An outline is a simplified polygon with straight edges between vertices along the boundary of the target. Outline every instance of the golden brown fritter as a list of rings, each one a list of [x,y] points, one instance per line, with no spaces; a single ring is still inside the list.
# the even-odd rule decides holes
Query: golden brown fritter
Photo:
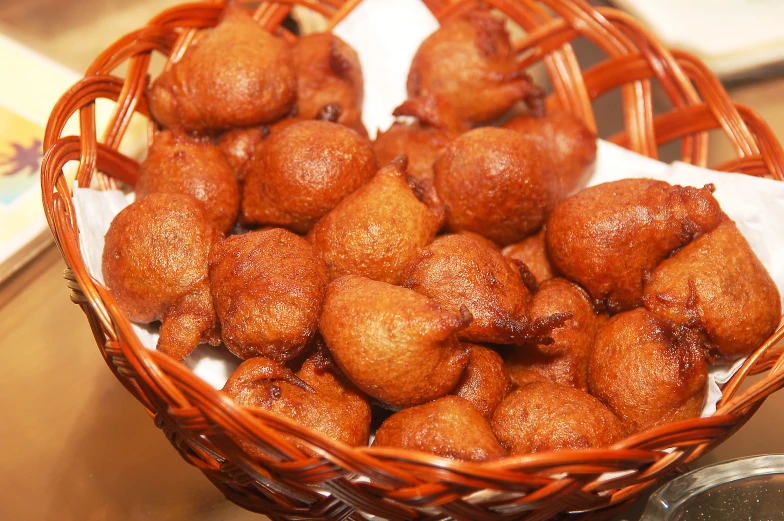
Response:
[[[137,198],[141,198],[151,193],[179,193],[191,196],[202,204],[207,218],[219,231],[226,232],[231,229],[235,222],[239,211],[240,197],[237,181],[225,156],[219,148],[204,140],[191,138],[180,132],[172,132],[165,130],[157,134],[148,152],[148,156],[140,166],[138,181],[135,188]]]
[[[364,89],[361,65],[356,51],[344,41],[331,33],[320,33],[301,36],[292,49],[293,63],[298,78],[297,97],[297,109],[299,117],[306,119],[315,119],[324,106],[337,105],[340,109],[340,115],[336,122],[362,133],[359,128],[365,130],[361,120]]]
[[[451,393],[466,400],[478,410],[483,417],[489,421],[495,409],[512,389],[512,382],[509,374],[500,355],[491,349],[474,344],[462,344],[470,350],[470,357],[466,368],[457,386]]]
[[[698,233],[710,231],[720,223],[721,211],[709,185],[702,189],[670,185],[666,182],[647,179],[625,179],[590,187],[560,202],[549,219],[546,230],[546,241],[549,258],[557,270],[586,289],[600,309],[605,308],[614,313],[641,305],[643,282],[660,262],[675,249],[686,244]]]
[[[362,446],[368,443],[370,424],[370,405],[368,399],[341,375],[336,373],[321,359],[321,353],[308,358],[295,376],[288,368],[276,362],[262,357],[251,358],[240,364],[222,389],[238,403],[245,406],[261,408],[288,418],[305,427],[350,446]],[[252,454],[260,452],[248,444],[242,443],[246,450]]]
[[[237,356],[244,359],[256,356],[263,356],[278,361],[287,361],[303,351],[316,332],[318,319],[321,312],[328,279],[326,267],[305,240],[286,230],[270,229],[231,236],[215,244],[210,260],[210,281],[216,309],[222,325],[222,338],[228,349]]]
[[[333,357],[347,377],[360,389],[388,406],[402,408],[425,403],[445,395],[455,387],[468,361],[468,351],[460,345],[455,334],[470,323],[470,313],[453,313],[442,308],[432,300],[413,291],[362,277],[350,275],[336,280],[329,285],[320,324],[320,331]]]
[[[348,195],[367,182],[376,171],[375,155],[367,140],[342,125],[324,121],[301,121],[273,134],[259,145],[255,151],[245,181],[242,204],[242,219],[244,223],[267,224],[282,226],[303,234],[310,230],[316,222]]]
[[[416,118],[412,123],[397,119],[387,131],[379,132],[372,146],[380,164],[387,164],[400,154],[405,154],[409,160],[407,171],[415,180],[433,182],[433,164],[439,155],[452,140],[469,128],[457,116],[453,108],[435,96],[429,95],[407,100],[393,111],[396,117],[405,116]]]
[[[226,157],[238,181],[243,182],[247,174],[248,167],[252,159],[252,155],[255,148],[267,135],[265,128],[259,127],[233,129],[223,133],[219,140],[218,145]]]
[[[587,391],[589,360],[598,320],[588,295],[577,285],[561,278],[553,278],[543,282],[529,303],[528,312],[531,320],[545,318],[557,313],[567,313],[571,316],[566,319],[562,326],[553,330],[550,334],[553,340],[553,344],[508,349],[504,357],[511,377],[516,385],[521,386],[531,382],[540,381],[556,383]]]
[[[656,316],[699,329],[705,333],[713,349],[721,357],[736,358],[748,355],[757,348],[773,333],[781,317],[781,299],[776,285],[732,220],[724,216],[720,225],[713,230],[700,236],[658,266],[645,286],[644,305]]]
[[[521,242],[507,246],[502,251],[503,255],[510,259],[524,263],[535,279],[540,284],[546,280],[553,278],[555,275],[554,269],[549,259],[546,248],[545,239],[545,232],[543,228],[539,232],[524,239]]]
[[[408,95],[411,99],[426,93],[441,97],[455,108],[461,118],[473,124],[488,122],[500,116],[518,101],[525,99],[537,113],[541,111],[543,92],[524,71],[519,70],[503,21],[483,11],[474,11],[465,17],[443,25],[422,42],[413,59],[407,82]]]
[[[591,172],[591,168],[595,161],[597,148],[597,136],[588,129],[583,122],[570,113],[563,110],[551,110],[541,117],[537,117],[531,114],[522,114],[506,122],[502,127],[539,139],[541,144],[546,170],[557,178],[559,182],[561,197],[565,196],[584,185]]]
[[[598,400],[584,391],[552,383],[536,382],[524,386],[510,393],[496,409],[490,425],[501,444],[512,456],[538,452],[608,447],[625,436],[625,430],[618,418]]]
[[[631,434],[659,425],[700,416],[707,392],[707,370],[701,343],[692,332],[659,319],[642,307],[616,315],[608,320],[597,332],[591,357],[589,371],[589,390],[620,418]]]
[[[400,411],[386,419],[377,431],[373,447],[391,447],[421,451],[451,459],[475,462],[483,462],[503,458],[506,454],[493,433],[487,421],[468,401],[456,396],[447,396],[428,403]]]
[[[189,132],[208,133],[236,127],[248,127],[278,120],[290,111],[296,99],[296,77],[289,48],[283,40],[270,34],[255,22],[249,13],[239,6],[229,4],[220,23],[201,37],[195,45],[188,49],[182,58],[154,82],[148,94],[150,110],[157,121],[166,128],[181,128]]]
[[[432,299],[444,308],[458,314],[460,307],[464,307],[474,316],[470,326],[457,334],[461,340],[472,342],[487,342],[500,344],[521,343],[540,339],[554,324],[549,318],[537,325],[530,323],[526,314],[526,309],[529,293],[519,274],[496,249],[492,249],[483,242],[467,235],[453,234],[438,237],[431,245],[419,251],[413,261],[405,270],[401,284]]]
[[[307,236],[315,251],[326,263],[332,280],[348,274],[354,274],[393,284],[399,284],[404,269],[413,259],[419,249],[430,244],[443,223],[443,208],[431,209],[417,199],[406,181],[405,166],[405,156],[401,158],[378,171],[371,181],[345,198],[316,225]]]
[[[130,320],[140,323],[162,322],[158,344],[159,350],[179,360],[187,356],[201,341],[216,345],[220,343],[215,312],[209,288],[208,263],[210,250],[219,233],[208,223],[201,205],[193,198],[180,194],[154,193],[129,205],[114,218],[105,237],[102,261],[102,271],[107,287]]]
[[[448,146],[434,164],[435,187],[439,196],[448,207],[447,224],[452,231],[468,230],[481,234],[502,246],[518,242],[539,229],[556,204],[558,188],[555,178],[546,174],[542,167],[540,150],[536,141],[510,130],[487,127],[472,130],[460,136]]]

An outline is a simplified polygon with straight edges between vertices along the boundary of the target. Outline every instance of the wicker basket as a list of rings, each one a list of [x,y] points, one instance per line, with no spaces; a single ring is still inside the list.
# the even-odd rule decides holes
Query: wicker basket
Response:
[[[142,347],[128,320],[107,291],[89,276],[81,256],[70,188],[61,170],[67,161],[78,160],[78,186],[114,187],[116,178],[133,185],[139,164],[116,152],[134,111],[150,117],[145,97],[151,53],[157,51],[176,61],[199,29],[215,25],[224,4],[189,4],[164,11],[143,28],[121,38],[97,58],[82,80],[65,94],[54,109],[47,125],[41,183],[47,219],[69,268],[65,271],[73,301],[83,308],[103,357],[120,382],[143,404],[182,456],[200,469],[232,502],[275,519],[365,519],[365,514],[396,520],[444,519],[475,520],[547,519],[582,511],[585,517],[606,517],[634,500],[642,491],[682,470],[683,466],[722,442],[749,419],[768,395],[784,385],[784,358],[774,344],[784,336],[783,326],[755,353],[725,387],[715,416],[658,427],[624,440],[611,448],[536,454],[482,464],[463,463],[405,450],[346,447],[263,410],[244,409],[170,358]],[[680,139],[683,160],[703,167],[708,159],[708,130],[721,129],[737,150],[737,158],[713,168],[784,179],[784,154],[766,124],[749,108],[733,104],[719,82],[696,58],[664,48],[630,17],[616,10],[591,8],[584,0],[487,0],[527,32],[515,46],[524,65],[544,61],[554,90],[547,103],[569,109],[595,128],[592,100],[612,89],[621,88],[625,130],[607,139],[650,157],[657,157],[658,145]],[[356,0],[284,0],[258,4],[255,19],[269,30],[275,30],[295,3],[324,14],[332,27],[360,1]],[[605,62],[582,71],[569,42],[582,36],[592,41],[609,55]],[[441,22],[459,16],[478,5],[472,0],[430,0],[427,4]],[[99,139],[95,115],[95,99],[116,100],[116,109]],[[652,101],[652,83],[660,84],[674,109],[655,116]],[[80,136],[61,136],[66,120],[79,112]],[[236,437],[255,445],[266,457],[253,458],[239,448]],[[739,388],[746,375],[765,372],[764,378],[741,393]],[[318,456],[307,455],[291,443],[292,438]],[[111,75],[122,64],[128,65],[124,78]],[[604,472],[623,471],[613,479],[598,479]],[[286,38],[296,38],[280,28]]]

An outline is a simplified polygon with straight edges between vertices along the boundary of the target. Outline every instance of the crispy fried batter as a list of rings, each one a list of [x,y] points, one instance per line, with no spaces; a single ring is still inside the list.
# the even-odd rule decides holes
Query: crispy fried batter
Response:
[[[162,323],[157,349],[179,360],[191,353],[198,343],[205,341],[218,346],[217,321],[209,289],[208,260],[210,249],[220,234],[207,222],[202,206],[194,199],[183,194],[153,193],[123,209],[113,220],[106,235],[102,261],[103,276],[110,291],[130,320],[141,323],[149,323],[160,319]]]
[[[686,244],[698,233],[709,231],[718,226],[721,216],[719,205],[711,194],[712,186],[700,189],[670,185],[666,182],[647,179],[625,179],[590,187],[560,202],[547,223],[546,234],[547,251],[554,266],[568,278],[578,283],[587,290],[599,308],[605,307],[613,313],[633,308],[641,304],[643,282],[660,262],[675,249]]]
[[[413,291],[362,277],[350,275],[336,280],[329,285],[320,324],[320,331],[332,355],[347,377],[360,389],[388,406],[399,408],[425,403],[445,395],[455,387],[468,361],[468,351],[460,345],[455,334],[470,323],[470,313],[453,313],[442,308],[432,300]]]
[[[512,389],[512,381],[501,357],[497,352],[486,347],[474,344],[462,344],[470,350],[470,357],[466,369],[457,386],[451,393],[468,401],[489,421],[495,409]]]
[[[289,360],[304,350],[316,332],[328,280],[326,267],[305,240],[283,229],[270,229],[231,236],[219,242],[214,246],[210,261],[211,287],[216,309],[222,325],[222,338],[228,349],[238,357],[245,359],[255,356],[263,356],[278,361]]]
[[[620,418],[632,434],[655,426],[700,416],[707,390],[707,369],[701,343],[693,332],[658,319],[642,307],[613,316],[597,331],[589,369],[589,388],[591,393],[599,399]]]
[[[493,433],[487,421],[468,401],[456,396],[447,396],[429,403],[409,408],[396,413],[385,420],[377,431],[373,447],[394,447],[413,450],[417,450],[452,459],[476,462],[495,460],[507,455]]]
[[[619,419],[595,398],[583,391],[552,383],[536,382],[517,389],[507,396],[495,411],[490,425],[503,446],[512,456],[538,452],[608,447],[625,436],[625,431]]]
[[[738,358],[749,354],[758,347],[773,333],[781,318],[781,298],[774,282],[734,223],[725,215],[720,225],[713,230],[698,237],[656,268],[646,285],[643,300],[647,308],[656,316],[699,329],[704,332],[718,355],[727,358]]]
[[[274,121],[284,116],[291,110],[296,98],[296,77],[289,48],[283,40],[272,35],[259,26],[244,8],[231,3],[226,9],[220,23],[200,38],[172,68],[160,75],[149,90],[149,108],[157,121],[166,128],[181,128],[189,132],[210,133],[235,127],[247,127]]]

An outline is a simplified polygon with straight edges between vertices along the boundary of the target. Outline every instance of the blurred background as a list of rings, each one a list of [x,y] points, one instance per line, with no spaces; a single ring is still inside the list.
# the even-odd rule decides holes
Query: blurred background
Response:
[[[82,520],[233,521],[262,519],[227,502],[200,472],[183,462],[143,409],[116,381],[102,361],[82,311],[70,302],[62,273],[64,266],[60,253],[51,245],[43,253],[0,286],[0,409],[5,414],[0,425],[0,519],[7,521],[40,519],[70,521]],[[62,2],[51,0],[0,0],[0,32],[81,74],[101,50],[122,35],[145,24],[152,15],[177,2],[170,0],[90,0]],[[766,401],[751,421],[723,445],[693,465],[697,466],[746,455],[784,452],[780,426],[784,420],[784,391]],[[779,77],[776,64],[726,75],[732,100],[748,105],[766,119],[780,140],[784,140],[784,78]],[[600,98],[595,104],[601,134],[610,135],[623,127],[618,92]],[[574,46],[582,64],[589,65],[604,59],[599,50],[583,41]],[[732,157],[732,151],[718,140],[711,153],[711,165]],[[662,160],[677,159],[678,146],[662,149]],[[9,81],[9,70],[3,70],[3,81]],[[636,520],[634,511],[625,517]],[[662,95],[657,102],[666,105]]]

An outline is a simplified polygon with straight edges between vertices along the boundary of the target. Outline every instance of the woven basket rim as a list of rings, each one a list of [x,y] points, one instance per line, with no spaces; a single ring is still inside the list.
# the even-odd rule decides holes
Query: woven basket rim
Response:
[[[63,166],[70,160],[78,160],[77,185],[88,186],[94,177],[102,189],[117,186],[111,177],[133,184],[139,163],[116,152],[134,111],[149,117],[145,94],[151,52],[161,52],[175,58],[182,55],[198,29],[214,25],[226,4],[184,4],[161,12],[143,28],[122,37],[99,56],[81,80],[65,93],[53,110],[45,132],[45,157],[40,180],[46,217],[65,260],[72,299],[84,309],[106,362],[120,381],[150,411],[186,460],[202,469],[232,500],[248,508],[278,513],[302,504],[323,505],[324,499],[297,488],[290,480],[323,485],[336,497],[364,512],[388,508],[393,518],[414,514],[418,505],[438,507],[442,513],[459,518],[496,519],[487,513],[498,505],[476,507],[460,499],[466,492],[488,489],[527,494],[521,509],[553,514],[566,510],[586,510],[624,504],[645,488],[703,454],[744,424],[769,394],[784,385],[784,353],[774,347],[784,336],[782,323],[770,339],[753,354],[726,387],[715,415],[661,426],[622,440],[610,448],[531,454],[481,464],[451,460],[415,451],[373,447],[351,448],[267,411],[242,407],[166,355],[143,348],[109,291],[89,276],[79,250],[78,229]],[[622,88],[626,129],[609,140],[655,159],[657,144],[681,138],[683,160],[704,167],[707,161],[708,131],[719,127],[730,139],[739,157],[716,168],[784,180],[784,152],[765,122],[749,108],[732,103],[718,80],[693,55],[665,49],[627,14],[608,8],[594,9],[582,0],[492,0],[485,3],[506,13],[527,32],[514,46],[524,64],[544,61],[554,86],[547,105],[572,111],[595,129],[591,101],[613,88]],[[328,17],[331,28],[362,0],[289,0],[260,4],[254,12],[257,22],[274,31],[295,4],[309,7]],[[586,36],[608,53],[611,59],[582,72],[569,42]],[[442,22],[461,16],[480,2],[469,0],[429,0],[424,2]],[[270,459],[253,462],[224,436],[216,436],[216,424],[239,439],[260,442]],[[94,100],[105,97],[117,102],[117,108],[100,140],[96,129]],[[658,81],[673,104],[674,110],[657,116],[653,115],[651,81]],[[369,476],[376,485],[353,489],[345,481],[350,474]],[[80,135],[61,136],[66,120],[79,113]],[[765,378],[741,393],[738,389],[747,375],[767,371]],[[628,471],[626,475],[607,482],[598,479],[604,472]],[[129,63],[125,78],[114,77],[112,71],[121,63]],[[316,456],[305,454],[285,437],[293,437]],[[383,497],[385,502],[366,504],[367,497]],[[232,473],[242,477],[234,483],[226,476]],[[670,446],[677,448],[670,454],[660,450]]]

